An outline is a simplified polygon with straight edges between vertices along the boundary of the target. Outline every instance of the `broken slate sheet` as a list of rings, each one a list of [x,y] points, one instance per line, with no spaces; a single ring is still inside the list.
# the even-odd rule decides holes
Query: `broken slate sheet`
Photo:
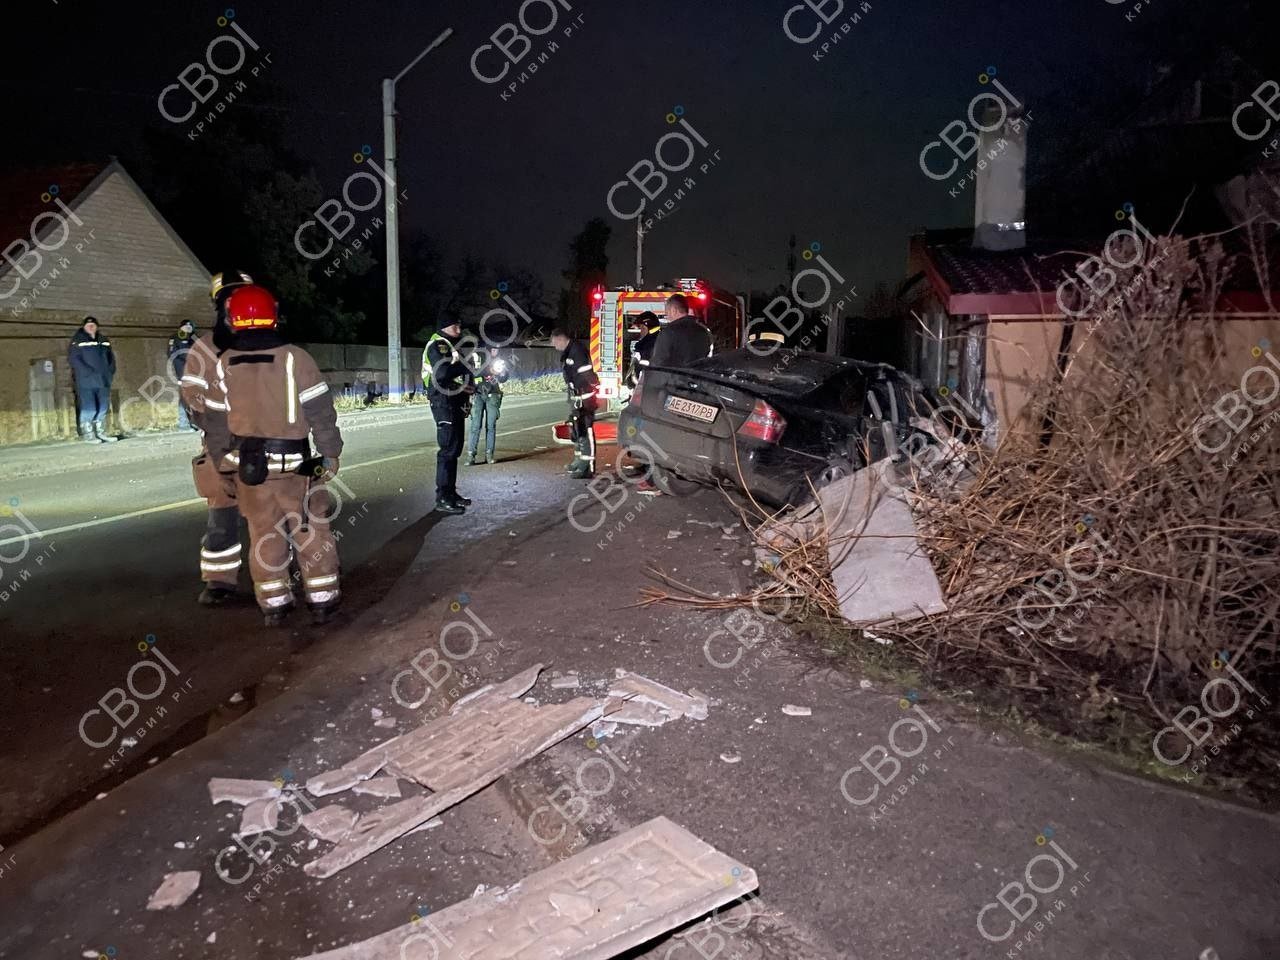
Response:
[[[828,533],[828,550],[832,576],[842,615],[851,623],[871,625],[896,620],[909,620],[946,611],[941,589],[930,560],[919,544],[915,523],[908,503],[889,486],[883,471],[893,468],[886,460],[837,481],[819,491],[819,503]]]
[[[325,855],[303,867],[309,876],[328,877],[363,858],[496,780],[554,744],[589,725],[605,713],[605,702],[580,697],[562,704],[536,707],[508,698],[506,691],[494,691],[471,700],[463,710],[443,716],[395,739],[384,761],[387,774],[411,780],[433,791],[432,795],[406,799],[361,816],[348,836]]]
[[[151,896],[146,906],[146,910],[153,911],[178,907],[185,903],[198,888],[201,876],[199,871],[185,871],[166,874],[160,886]]]
[[[605,960],[625,952],[757,889],[756,874],[662,816],[522,879],[508,888],[490,888],[471,898],[364,941],[315,955],[305,960],[401,960],[406,955],[457,958],[461,960],[518,957],[522,960]]]

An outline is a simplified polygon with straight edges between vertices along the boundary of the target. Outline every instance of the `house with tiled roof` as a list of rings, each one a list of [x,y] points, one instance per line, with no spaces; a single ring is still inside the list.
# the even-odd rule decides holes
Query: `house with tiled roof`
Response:
[[[1017,425],[1034,381],[1049,375],[1071,347],[1074,321],[1096,318],[1106,301],[1123,292],[1106,288],[1108,257],[1119,263],[1135,252],[1151,251],[1157,235],[1189,237],[1211,233],[1245,263],[1245,235],[1239,225],[1258,210],[1259,186],[1267,184],[1266,157],[1232,131],[1231,111],[1215,108],[1198,81],[1163,112],[1119,125],[1110,138],[1089,148],[1065,150],[1030,177],[1026,139],[1029,127],[1012,119],[980,137],[979,155],[992,157],[976,175],[974,227],[925,231],[910,240],[907,281],[899,290],[914,312],[908,338],[909,368],[928,385],[956,395],[1001,430]],[[1239,345],[1239,357],[1258,341],[1280,342],[1279,289],[1269,297],[1262,292],[1254,269],[1237,269],[1217,306],[1227,342]],[[1270,287],[1280,289],[1280,257],[1270,253]],[[1227,104],[1248,96],[1246,84],[1217,98]],[[1095,211],[1103,196],[1126,198]],[[1270,170],[1271,183],[1280,182],[1280,170]]]
[[[75,398],[67,357],[68,341],[87,315],[97,317],[115,352],[118,370],[112,392],[113,428],[128,432],[163,425],[176,417],[176,400],[167,362],[166,341],[185,318],[204,328],[209,322],[208,272],[117,160],[102,163],[80,163],[0,175],[0,432],[0,445],[75,435]]]

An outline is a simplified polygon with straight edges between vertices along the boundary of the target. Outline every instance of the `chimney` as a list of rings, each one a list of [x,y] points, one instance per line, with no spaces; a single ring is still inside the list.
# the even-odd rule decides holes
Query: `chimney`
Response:
[[[977,170],[975,200],[975,224],[973,243],[974,248],[996,251],[1019,249],[1025,247],[1025,171],[1027,122],[1022,116],[1020,109],[989,108],[982,125],[990,131],[978,130],[979,145],[974,164],[984,161],[984,167]]]

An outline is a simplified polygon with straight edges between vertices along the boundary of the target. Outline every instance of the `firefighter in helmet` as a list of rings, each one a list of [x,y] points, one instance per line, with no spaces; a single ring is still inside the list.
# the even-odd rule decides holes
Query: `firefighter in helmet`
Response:
[[[636,321],[644,332],[631,348],[631,361],[627,385],[634,389],[641,375],[649,364],[661,327],[660,320],[654,312],[645,310],[636,317]]]
[[[552,331],[550,338],[553,347],[560,352],[563,372],[569,395],[569,416],[576,454],[568,471],[576,479],[590,479],[594,476],[596,452],[594,427],[599,381],[587,350],[580,341],[572,340],[564,330],[557,328]]]
[[[234,469],[238,504],[250,528],[250,566],[257,601],[269,626],[281,625],[295,604],[291,563],[297,561],[304,598],[316,623],[325,623],[340,602],[339,563],[336,542],[331,532],[332,500],[324,483],[337,475],[343,445],[332,397],[314,359],[306,351],[286,343],[279,332],[277,303],[271,293],[258,285],[245,285],[233,291],[225,304],[231,343],[219,354],[205,404],[210,411],[209,448],[225,467]],[[310,440],[313,436],[319,457],[312,458]]]
[[[205,586],[198,599],[202,605],[220,606],[234,595],[241,563],[240,514],[237,506],[234,472],[219,472],[210,454],[207,441],[205,401],[216,366],[218,351],[229,346],[231,334],[225,315],[226,301],[235,289],[252,283],[252,278],[241,269],[217,272],[211,277],[210,295],[215,311],[215,321],[211,332],[199,337],[188,352],[179,383],[182,400],[191,421],[202,433],[201,452],[192,462],[196,493],[206,499],[208,510],[206,529],[200,544],[200,570]]]

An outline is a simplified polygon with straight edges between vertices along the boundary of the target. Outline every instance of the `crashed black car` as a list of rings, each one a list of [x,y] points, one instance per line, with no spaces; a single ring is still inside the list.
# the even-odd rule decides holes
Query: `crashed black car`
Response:
[[[934,439],[918,429],[920,419],[927,419],[936,407],[917,381],[893,367],[811,352],[783,350],[763,356],[746,348],[713,355],[680,369],[650,368],[621,414],[618,431],[619,443],[639,465],[652,466],[654,483],[664,492],[683,496],[703,484],[729,484],[743,489],[759,500],[776,506],[801,502],[810,496],[810,484],[816,489],[877,460]]]

